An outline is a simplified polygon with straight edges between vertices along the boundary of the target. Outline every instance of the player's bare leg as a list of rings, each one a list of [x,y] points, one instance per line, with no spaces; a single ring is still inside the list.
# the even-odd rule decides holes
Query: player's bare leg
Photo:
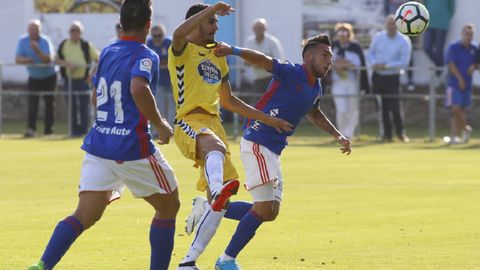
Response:
[[[156,193],[150,196],[144,198],[147,202],[153,206],[155,210],[155,214],[150,227],[150,237],[149,237],[151,248],[151,254],[150,269],[154,270],[163,269],[168,269],[174,244],[175,221],[180,205],[178,194],[178,188],[169,194],[162,194]]]
[[[58,223],[42,256],[40,262],[35,265],[30,266],[27,270],[37,270],[52,269],[60,260],[67,251],[71,245],[83,231],[94,225],[101,217],[111,197],[112,191],[86,191],[80,193],[78,205],[74,213]]]
[[[220,270],[231,270],[240,269],[240,266],[236,263],[236,258],[241,251],[255,235],[256,231],[261,225],[261,223],[275,220],[279,213],[281,202],[278,200],[270,200],[268,201],[260,201],[254,202],[253,206],[249,212],[241,219],[234,234],[231,239],[223,255],[218,258],[215,265],[215,269]],[[271,190],[272,192],[271,198],[273,198],[274,183],[270,182],[255,189]]]
[[[196,269],[195,262],[203,252],[205,248],[213,237],[226,211],[228,204],[229,198],[233,195],[237,193],[239,185],[238,180],[233,180],[223,183],[223,169],[224,157],[226,150],[224,143],[214,134],[202,134],[197,137],[197,156],[205,161],[205,174],[208,183],[207,194],[210,205],[205,211],[200,219],[195,238],[186,256],[185,256],[177,269],[181,270],[186,269]]]

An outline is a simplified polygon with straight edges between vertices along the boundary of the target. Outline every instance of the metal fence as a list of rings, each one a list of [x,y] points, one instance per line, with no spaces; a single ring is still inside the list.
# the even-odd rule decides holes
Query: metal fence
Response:
[[[436,134],[436,122],[438,105],[437,101],[444,98],[444,93],[443,89],[444,83],[440,83],[436,74],[439,70],[431,67],[430,72],[430,79],[428,85],[428,93],[401,92],[401,95],[388,96],[382,95],[385,97],[399,98],[405,102],[409,102],[409,100],[421,100],[428,103],[428,137],[429,141],[434,141]],[[51,91],[31,92],[23,90],[4,89],[3,84],[5,78],[3,76],[5,68],[20,66],[15,64],[4,64],[0,63],[0,136],[3,132],[4,109],[3,105],[6,96],[13,96],[44,95],[67,96],[67,102],[66,106],[68,129],[68,136],[72,135],[71,125],[72,117],[71,113],[72,99],[74,95],[89,95],[90,92],[72,90],[72,82],[68,83],[67,91]],[[377,124],[379,128],[379,136],[382,137],[382,133],[381,96],[377,94],[367,93],[360,93],[355,96],[360,103],[367,100],[373,100],[379,106],[377,109]],[[237,73],[237,81],[233,86],[234,94],[242,99],[247,98],[253,98],[260,97],[262,93],[245,92],[241,91],[240,73]],[[233,113],[233,127],[232,133],[235,138],[240,135],[240,117]],[[231,66],[231,70],[244,69],[239,65]],[[361,134],[361,121],[358,121],[359,125],[356,132],[357,134]],[[326,99],[333,98],[332,94],[326,94],[321,98]],[[480,99],[478,95],[474,95],[472,99],[476,100]],[[415,71],[418,68],[412,67],[411,70]],[[364,70],[369,68],[361,68],[357,70]],[[348,94],[344,97],[351,97]],[[362,111],[359,115],[361,118]],[[23,67],[26,65],[20,65]]]

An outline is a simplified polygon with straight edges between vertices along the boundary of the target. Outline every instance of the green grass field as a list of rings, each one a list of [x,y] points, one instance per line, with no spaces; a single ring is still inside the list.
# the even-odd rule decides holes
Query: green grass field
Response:
[[[468,145],[450,147],[439,144],[425,144],[421,138],[410,144],[379,144],[366,140],[355,142],[351,156],[341,156],[337,146],[323,137],[298,137],[291,140],[291,144],[282,157],[283,172],[285,180],[283,205],[278,219],[261,227],[252,241],[238,259],[243,269],[369,269],[480,269],[480,140],[475,140]],[[39,258],[57,222],[72,212],[77,202],[77,186],[83,153],[80,149],[81,139],[41,138],[24,140],[14,136],[8,136],[0,141],[0,270],[24,269]],[[122,199],[109,206],[102,220],[78,239],[56,269],[116,269],[120,270],[148,269],[149,255],[148,231],[153,211],[144,201],[134,199],[127,191]],[[178,217],[175,248],[171,268],[179,261],[186,251],[192,239],[183,233],[184,219],[190,209],[190,200],[198,194],[194,189],[197,173],[192,167],[192,163],[181,156],[174,145],[160,147],[175,170],[179,181],[182,206]],[[225,248],[238,222],[225,219],[215,238],[199,261],[200,269],[213,269],[214,262]],[[243,176],[238,153],[238,143],[231,143],[234,160]],[[248,200],[249,194],[242,189],[237,198]]]

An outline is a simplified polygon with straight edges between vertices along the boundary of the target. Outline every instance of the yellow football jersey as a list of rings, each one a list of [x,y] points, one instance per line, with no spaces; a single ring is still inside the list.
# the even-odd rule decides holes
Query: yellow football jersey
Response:
[[[197,107],[200,107],[212,114],[219,115],[219,94],[222,82],[228,80],[229,70],[225,57],[219,57],[215,56],[213,48],[202,47],[188,41],[181,55],[176,56],[172,50],[172,46],[170,46],[168,56],[168,68],[170,75],[173,92],[173,96],[176,104],[176,119],[181,119],[192,110]]]

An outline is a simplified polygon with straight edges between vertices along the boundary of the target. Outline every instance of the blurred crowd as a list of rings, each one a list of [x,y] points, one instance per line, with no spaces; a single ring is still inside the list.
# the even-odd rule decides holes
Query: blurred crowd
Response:
[[[403,89],[411,91],[415,90],[411,68],[415,63],[412,56],[412,38],[401,34],[397,30],[393,14],[398,7],[408,1],[402,0],[388,0],[385,6],[385,28],[374,36],[366,53],[356,40],[354,27],[349,22],[339,22],[333,30],[332,38],[333,62],[329,78],[322,84],[329,83],[334,100],[337,126],[343,134],[352,139],[357,136],[360,112],[359,105],[360,95],[365,93],[377,95],[377,107],[381,120],[380,132],[382,141],[389,142],[396,140],[408,142],[400,96]],[[445,105],[451,112],[451,133],[448,137],[448,143],[467,143],[473,128],[467,122],[466,109],[471,105],[472,83],[472,75],[480,64],[480,49],[472,43],[475,25],[471,24],[464,25],[459,39],[445,48],[446,37],[455,8],[453,0],[423,0],[430,13],[430,22],[428,28],[422,37],[424,51],[434,67],[437,84],[445,87]],[[35,64],[56,64],[61,66],[60,72],[65,90],[73,91],[70,108],[71,136],[82,136],[87,133],[91,122],[92,110],[90,100],[91,83],[99,57],[99,52],[95,45],[81,37],[85,30],[83,24],[79,21],[72,22],[69,28],[69,37],[61,42],[58,48],[54,48],[50,38],[41,32],[41,24],[39,20],[32,20],[28,25],[26,34],[20,38],[16,53],[16,63],[28,65]],[[45,101],[45,120],[44,135],[53,134],[54,114],[54,97],[53,92],[56,87],[57,73],[52,65],[28,66],[28,89],[31,94],[28,98],[28,116],[25,137],[34,137],[37,133],[36,126],[40,96]],[[172,124],[175,116],[175,109],[167,66],[168,56],[168,49],[171,43],[164,25],[160,24],[152,26],[146,45],[160,56],[160,78],[156,98],[157,103],[162,115]],[[280,40],[268,31],[268,22],[263,18],[258,18],[251,23],[252,35],[239,45],[256,50],[275,58],[284,59],[284,54]],[[271,72],[245,65],[242,74],[241,91],[247,103],[254,105],[258,97],[267,90],[272,77]],[[112,37],[111,42],[118,40],[122,33],[121,24],[116,24],[115,29],[116,35]],[[400,77],[402,69],[407,69],[407,83],[402,87]]]

